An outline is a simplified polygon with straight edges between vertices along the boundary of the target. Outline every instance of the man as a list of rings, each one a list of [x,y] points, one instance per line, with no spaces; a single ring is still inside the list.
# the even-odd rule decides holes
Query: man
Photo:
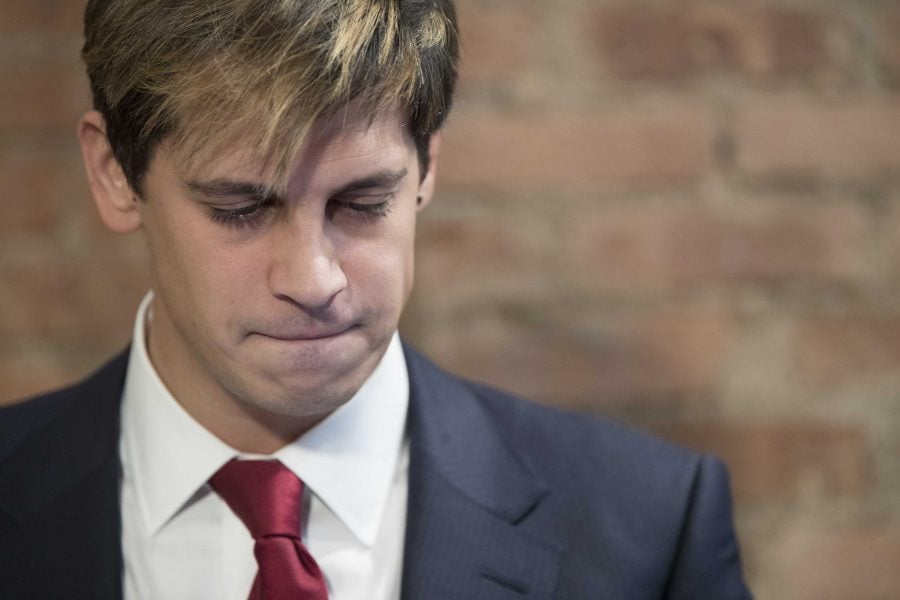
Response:
[[[493,599],[511,598],[746,599],[732,526],[726,474],[720,463],[601,421],[545,409],[447,375],[398,340],[397,325],[412,285],[415,217],[433,198],[441,129],[452,101],[458,51],[452,0],[90,0],[86,11],[84,52],[96,107],[79,122],[78,132],[92,193],[103,222],[115,232],[141,232],[148,245],[153,289],[139,308],[131,348],[79,385],[3,410],[0,422],[0,598],[124,598]]]

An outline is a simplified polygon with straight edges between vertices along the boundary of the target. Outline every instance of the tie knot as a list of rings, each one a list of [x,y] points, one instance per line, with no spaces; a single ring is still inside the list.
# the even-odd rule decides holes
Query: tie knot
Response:
[[[226,502],[235,514],[242,520],[254,539],[276,535],[292,537],[299,539],[301,503],[303,485],[299,478],[279,461],[249,460],[233,459],[221,468],[210,480],[210,485]]]

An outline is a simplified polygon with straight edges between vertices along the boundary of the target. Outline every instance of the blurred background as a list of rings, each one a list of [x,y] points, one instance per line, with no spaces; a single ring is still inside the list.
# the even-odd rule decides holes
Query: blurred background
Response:
[[[449,369],[552,405],[609,416],[723,458],[731,469],[738,529],[748,579],[760,600],[897,600],[900,596],[900,31],[900,4],[895,0],[458,0],[464,49],[460,91],[441,157],[438,197],[421,220],[416,289],[401,328],[408,339]],[[142,240],[108,234],[94,214],[74,135],[75,120],[90,104],[79,54],[83,0],[0,0],[0,402],[9,402],[84,376],[128,342],[136,304],[147,288]]]

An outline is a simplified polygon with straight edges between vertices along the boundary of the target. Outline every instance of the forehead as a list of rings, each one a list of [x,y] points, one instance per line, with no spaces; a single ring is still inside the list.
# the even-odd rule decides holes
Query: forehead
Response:
[[[408,127],[398,111],[372,117],[355,113],[339,113],[313,126],[306,138],[297,156],[298,162],[315,162],[321,159],[379,158],[380,153],[405,152],[414,146]]]
[[[179,172],[183,178],[204,179],[229,177],[264,182],[271,186],[282,188],[295,185],[297,178],[309,178],[314,172],[374,168],[385,168],[410,161],[415,152],[415,145],[408,126],[399,110],[373,116],[347,109],[321,119],[312,125],[286,171],[280,174],[272,161],[249,148],[236,144],[207,159],[195,160],[181,156]]]

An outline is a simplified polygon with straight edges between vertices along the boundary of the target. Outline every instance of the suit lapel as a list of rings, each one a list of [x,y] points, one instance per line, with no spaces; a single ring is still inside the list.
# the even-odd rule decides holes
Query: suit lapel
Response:
[[[409,430],[411,448],[409,496],[402,599],[406,600],[476,598],[487,600],[550,598],[556,585],[561,550],[549,542],[526,535],[520,527],[548,493],[547,488],[519,461],[494,427],[490,416],[467,386],[439,371],[418,354],[406,348],[411,387]]]
[[[121,574],[119,499],[118,423],[119,405],[127,358],[125,353],[79,386],[52,399],[56,404],[47,408],[55,413],[5,461],[0,479],[0,510],[11,523],[9,534],[17,549],[2,566],[4,581],[0,588],[15,591],[25,597],[57,598],[62,597],[119,598]]]

